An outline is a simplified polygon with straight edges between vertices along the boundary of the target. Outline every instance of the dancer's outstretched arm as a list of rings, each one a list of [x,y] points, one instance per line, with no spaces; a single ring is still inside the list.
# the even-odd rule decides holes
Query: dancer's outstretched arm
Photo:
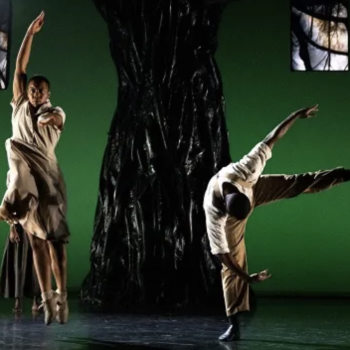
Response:
[[[314,105],[316,106],[301,109],[293,113],[287,118],[268,134],[266,138],[262,141],[272,150],[272,149],[276,142],[282,138],[294,123],[297,119],[301,118],[302,119],[307,119],[313,117],[318,110],[318,105]]]
[[[15,102],[21,94],[23,94],[26,88],[26,70],[29,60],[34,35],[39,32],[42,27],[44,23],[44,12],[41,13],[30,25],[24,38],[17,57],[13,85],[13,98]]]

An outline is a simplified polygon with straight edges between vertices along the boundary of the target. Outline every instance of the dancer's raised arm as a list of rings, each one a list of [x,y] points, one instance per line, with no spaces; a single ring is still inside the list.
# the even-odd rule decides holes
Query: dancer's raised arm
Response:
[[[318,110],[318,105],[314,105],[316,106],[301,109],[295,112],[294,112],[276,127],[271,131],[263,141],[267,145],[272,149],[276,142],[282,138],[298,118],[307,119],[313,117]]]
[[[29,60],[34,35],[41,30],[44,23],[44,12],[41,13],[30,25],[28,29],[24,38],[17,57],[13,83],[13,98],[15,102],[21,94],[23,94],[26,88],[26,79],[27,81],[26,71]]]

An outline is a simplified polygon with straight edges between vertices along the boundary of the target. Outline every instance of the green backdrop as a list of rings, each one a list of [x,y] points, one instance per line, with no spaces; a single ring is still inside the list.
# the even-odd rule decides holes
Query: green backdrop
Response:
[[[233,159],[243,156],[279,122],[295,109],[319,103],[320,111],[316,119],[300,120],[274,150],[265,172],[274,173],[296,173],[331,168],[341,165],[350,167],[350,101],[349,97],[350,77],[348,73],[290,73],[289,48],[289,1],[273,0],[264,1],[241,0],[226,7],[220,30],[217,57],[223,79],[227,108],[227,120],[230,134],[231,152]],[[72,236],[69,246],[69,285],[71,289],[78,289],[89,268],[89,253],[98,188],[99,173],[110,124],[117,100],[117,87],[116,72],[109,53],[107,29],[91,1],[75,0],[35,0],[31,1],[13,0],[14,16],[11,73],[12,77],[16,54],[29,22],[43,9],[47,12],[43,30],[35,37],[31,60],[28,71],[30,75],[40,73],[47,75],[52,83],[52,102],[63,107],[67,114],[67,124],[56,153],[65,174],[69,198],[69,220]],[[350,293],[350,266],[349,262],[350,234],[350,183],[320,194],[308,195],[258,208],[250,219],[247,230],[248,257],[251,272],[269,267],[274,277],[257,287],[261,293],[340,294]],[[11,134],[9,102],[11,98],[11,89],[0,93],[0,138],[2,145]],[[4,193],[7,168],[5,147],[0,150],[0,173],[3,179],[0,183],[0,191]],[[0,250],[2,250],[9,229],[4,223],[0,223]]]

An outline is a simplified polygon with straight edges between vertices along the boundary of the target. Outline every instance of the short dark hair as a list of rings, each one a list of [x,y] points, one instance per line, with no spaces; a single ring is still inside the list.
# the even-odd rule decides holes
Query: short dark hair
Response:
[[[39,75],[35,75],[33,76],[29,79],[28,84],[33,81],[38,83],[43,82],[45,82],[48,86],[49,91],[50,89],[50,82],[45,76]]]
[[[249,214],[251,209],[251,205],[248,197],[242,193],[241,192],[237,192],[235,193],[231,193],[226,195],[225,198],[225,205],[227,213],[232,216],[239,220],[244,220]]]

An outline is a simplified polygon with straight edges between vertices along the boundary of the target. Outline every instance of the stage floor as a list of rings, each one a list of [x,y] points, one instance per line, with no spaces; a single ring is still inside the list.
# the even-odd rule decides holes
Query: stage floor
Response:
[[[242,340],[232,343],[221,343],[216,339],[227,327],[225,316],[211,315],[157,315],[95,314],[81,310],[77,300],[70,300],[71,311],[69,323],[65,325],[54,323],[48,327],[44,325],[42,315],[35,319],[31,316],[30,301],[26,301],[22,317],[16,318],[11,314],[12,302],[4,299],[0,300],[0,349],[25,350],[39,349],[52,350],[102,350],[117,349],[121,350],[182,349],[214,350],[218,349],[257,350],[271,349],[292,350],[350,350],[350,300],[278,299],[258,299],[258,310],[252,319],[242,319]]]

